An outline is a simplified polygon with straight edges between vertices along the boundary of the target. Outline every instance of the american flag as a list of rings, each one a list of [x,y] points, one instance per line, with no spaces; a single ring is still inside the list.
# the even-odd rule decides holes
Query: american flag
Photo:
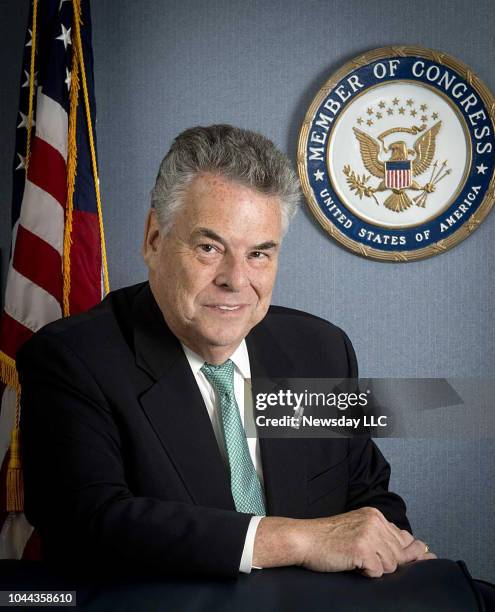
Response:
[[[386,178],[386,187],[390,189],[403,189],[408,188],[411,184],[412,177],[411,174],[411,161],[407,160],[402,161],[393,161],[385,162]]]
[[[15,366],[16,351],[33,333],[52,320],[87,309],[100,301],[109,289],[96,159],[94,82],[89,0],[32,0],[24,49],[13,173],[12,226],[11,252],[3,312],[0,324],[0,460],[2,467],[0,475],[0,558],[36,557],[36,540],[23,514],[23,493],[18,439],[19,409],[19,387]]]

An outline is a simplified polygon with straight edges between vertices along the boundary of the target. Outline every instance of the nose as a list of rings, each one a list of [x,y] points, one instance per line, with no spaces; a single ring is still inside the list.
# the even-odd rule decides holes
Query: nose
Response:
[[[221,263],[217,270],[217,274],[214,281],[216,285],[231,290],[229,291],[238,292],[249,285],[249,281],[247,265],[248,265],[244,257],[233,254],[228,254],[223,258]]]

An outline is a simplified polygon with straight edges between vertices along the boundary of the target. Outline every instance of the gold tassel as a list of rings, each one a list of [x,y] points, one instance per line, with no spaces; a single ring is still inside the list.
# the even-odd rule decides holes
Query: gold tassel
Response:
[[[10,455],[7,473],[7,506],[6,508],[8,512],[22,512],[24,503],[24,491],[20,447],[20,431],[17,425],[12,432],[10,446]]]
[[[6,510],[9,512],[23,512],[24,493],[22,471],[20,448],[20,433],[19,428],[20,406],[20,389],[18,377],[15,365],[15,361],[4,353],[0,351],[0,379],[7,385],[13,388],[16,393],[16,408],[15,427],[11,433],[10,452],[7,474],[6,486],[7,490]]]
[[[19,394],[20,388],[15,362],[14,360],[2,351],[0,351],[0,380],[8,386],[13,388]]]

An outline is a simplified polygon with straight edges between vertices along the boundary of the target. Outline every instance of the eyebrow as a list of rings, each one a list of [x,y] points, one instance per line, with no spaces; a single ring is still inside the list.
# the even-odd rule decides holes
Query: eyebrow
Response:
[[[220,243],[224,246],[226,246],[225,240],[215,232],[208,228],[201,227],[194,230],[192,237],[200,236],[208,238],[216,241]],[[270,240],[251,247],[251,249],[263,251],[277,248],[280,245],[276,242]]]

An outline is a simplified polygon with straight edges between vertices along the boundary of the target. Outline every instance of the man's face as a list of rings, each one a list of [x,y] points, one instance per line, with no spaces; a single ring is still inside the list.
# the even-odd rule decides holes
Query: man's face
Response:
[[[164,236],[155,212],[151,211],[148,216],[143,253],[149,272],[150,286],[167,323],[175,335],[187,346],[212,363],[221,363],[226,360],[252,328],[264,318],[269,306],[276,275],[278,256],[281,239],[281,212],[279,198],[266,195],[216,174],[204,174],[196,176],[188,188],[182,208],[177,212],[172,229]]]

